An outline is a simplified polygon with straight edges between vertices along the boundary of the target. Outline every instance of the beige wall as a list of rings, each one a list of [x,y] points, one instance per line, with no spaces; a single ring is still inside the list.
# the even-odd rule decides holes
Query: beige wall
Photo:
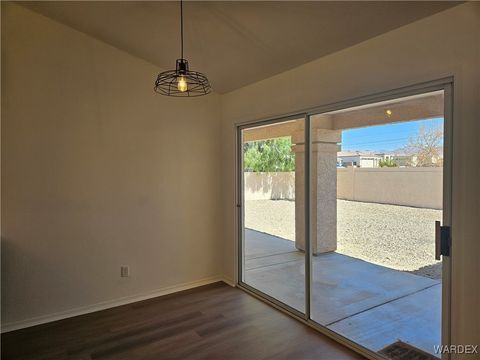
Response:
[[[215,95],[199,99],[167,99],[154,94],[150,85],[159,69],[141,60],[15,5],[2,5],[2,203],[2,318],[7,323],[36,318],[112,300],[131,297],[221,274],[232,281],[235,275],[235,145],[235,123],[287,113],[446,76],[455,76],[454,122],[453,259],[452,339],[454,343],[480,344],[480,284],[478,279],[480,244],[477,227],[480,211],[479,168],[474,166],[480,152],[479,132],[480,3],[469,3],[448,10],[244,88],[219,97]],[[133,275],[127,279],[119,279],[119,266],[129,264]],[[223,114],[221,133],[216,110],[220,100]],[[218,176],[218,156],[222,156],[222,176]],[[197,174],[194,187],[191,172]]]
[[[336,186],[338,199],[409,206],[425,208],[442,209],[443,187],[443,168],[359,168],[349,167],[347,168],[337,168],[337,177]],[[245,200],[259,200],[280,199],[295,200],[295,172],[280,172],[268,173],[246,172],[244,176]]]
[[[225,216],[224,273],[230,280],[235,278],[235,174],[235,123],[269,117],[392,89],[448,76],[455,76],[454,113],[453,225],[452,274],[453,280],[452,319],[452,342],[459,344],[480,344],[480,283],[478,275],[480,271],[480,243],[478,227],[480,208],[480,189],[478,183],[480,176],[480,168],[471,164],[476,164],[480,150],[480,88],[480,3],[466,3],[416,22],[278,75],[222,96],[223,118],[224,176],[224,212]]]
[[[341,199],[368,202],[400,205],[427,208],[442,209],[443,187],[443,168],[358,168],[350,167],[343,169],[337,169],[337,198]]]
[[[254,172],[244,172],[244,194],[245,200],[286,199],[291,200],[295,200],[295,172],[270,172],[266,173]]]
[[[131,301],[138,296],[147,296],[172,287],[215,278],[221,273],[219,219],[221,215],[218,190],[221,185],[218,174],[219,154],[219,97],[215,94],[201,99],[176,99],[163,97],[153,92],[153,83],[160,69],[144,61],[19,6],[3,3],[2,14],[2,300],[2,327],[26,324],[33,320],[42,321],[77,310],[87,310],[96,305],[107,305],[118,300]],[[130,265],[131,278],[120,278],[120,265]]]

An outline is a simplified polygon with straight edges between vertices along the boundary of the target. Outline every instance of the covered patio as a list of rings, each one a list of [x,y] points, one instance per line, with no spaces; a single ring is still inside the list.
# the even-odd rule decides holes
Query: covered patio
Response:
[[[378,351],[399,340],[408,343],[434,355],[434,345],[441,344],[441,281],[381,266],[336,252],[325,252],[314,256],[312,260],[312,303],[311,314],[313,320],[371,350]],[[290,306],[303,312],[305,305],[305,264],[304,253],[295,247],[295,242],[269,234],[245,228],[245,249],[244,278],[246,283]]]
[[[306,167],[305,119],[301,118],[249,128],[242,130],[242,142],[246,143],[289,137],[295,160],[294,170],[255,170],[244,166],[243,190],[244,194],[244,221],[243,282],[300,312],[305,312],[305,218],[310,217],[310,237],[312,254],[310,315],[314,321],[367,348],[377,352],[399,341],[413,346],[435,356],[435,345],[441,344],[442,293],[441,262],[434,259],[434,222],[442,219],[442,201],[443,177],[441,169],[435,174],[429,169],[393,168],[371,169],[337,168],[338,153],[341,149],[344,130],[443,117],[444,100],[442,91],[438,91],[310,116],[308,173]],[[305,214],[305,174],[309,174],[309,214]]]

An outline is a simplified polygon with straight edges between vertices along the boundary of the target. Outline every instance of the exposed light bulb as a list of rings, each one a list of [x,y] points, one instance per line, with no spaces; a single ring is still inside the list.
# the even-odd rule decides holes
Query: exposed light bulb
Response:
[[[188,89],[188,84],[184,76],[181,76],[178,78],[177,87],[180,92],[186,92]]]
[[[387,117],[391,117],[393,113],[392,110],[388,109],[385,111],[385,113]]]

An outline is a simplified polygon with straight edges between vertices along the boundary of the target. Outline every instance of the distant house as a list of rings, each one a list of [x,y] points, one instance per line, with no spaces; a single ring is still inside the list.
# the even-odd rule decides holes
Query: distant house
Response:
[[[405,154],[394,154],[396,155],[392,155],[392,161],[393,161],[400,167],[415,167],[417,164],[417,158],[415,155]]]
[[[388,153],[375,153],[374,155],[379,157],[383,160],[386,161],[393,160],[393,159],[395,155]]]
[[[379,167],[379,164],[383,157],[378,156],[375,154],[363,152],[339,152],[337,155],[337,167],[356,167],[371,168],[375,168]]]
[[[392,161],[399,167],[410,167],[425,166],[427,165],[422,165],[421,161],[418,159],[417,155],[413,155],[404,153],[397,153],[393,154],[381,153],[376,153],[375,155],[380,157],[384,161],[388,160]],[[443,158],[435,156],[432,156],[427,162],[431,164],[427,166],[443,166]]]

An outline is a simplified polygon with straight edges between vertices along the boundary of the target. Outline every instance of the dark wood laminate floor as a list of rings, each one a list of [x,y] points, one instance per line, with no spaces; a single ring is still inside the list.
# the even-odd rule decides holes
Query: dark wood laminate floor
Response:
[[[7,333],[1,335],[2,359],[113,359],[117,360],[158,359],[316,359],[338,360],[347,359],[361,359],[363,358],[305,325],[295,320],[242,291],[222,283],[216,283],[194,289],[68,319]]]

